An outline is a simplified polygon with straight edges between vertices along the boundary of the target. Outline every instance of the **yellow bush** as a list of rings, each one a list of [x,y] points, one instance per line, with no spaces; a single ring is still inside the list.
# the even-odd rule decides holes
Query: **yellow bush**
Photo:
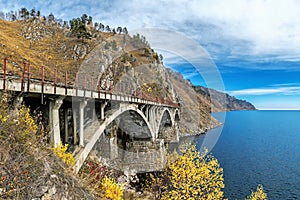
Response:
[[[262,185],[258,185],[256,191],[251,193],[251,195],[250,196],[245,199],[247,200],[267,200],[267,195],[264,190]]]
[[[5,123],[7,119],[7,117],[6,117],[1,114],[0,115],[0,123],[3,123],[1,122]]]
[[[19,110],[19,113],[18,124],[23,131],[21,136],[24,140],[28,135],[36,132],[38,127],[37,126],[34,120],[31,116],[30,113],[30,109],[22,105]]]
[[[222,189],[224,188],[223,170],[220,166],[216,158],[210,155],[207,156],[201,155],[201,153],[197,151],[195,145],[188,148],[186,146],[182,151],[182,156],[175,153],[169,156],[167,165],[165,170],[165,174],[159,179],[166,179],[162,181],[155,180],[156,183],[159,182],[163,183],[162,188],[162,199],[212,199],[214,200],[219,199],[223,199],[223,193]]]
[[[54,148],[53,147],[53,152],[67,164],[67,165],[72,166],[75,164],[75,159],[71,153],[66,153],[68,146],[68,144],[63,145],[61,142],[60,145]]]
[[[104,177],[106,178],[103,178],[101,183],[101,187],[104,191],[104,197],[108,199],[115,200],[121,200],[123,199],[123,195],[124,191],[123,185],[121,185],[117,184],[115,180],[110,178]]]

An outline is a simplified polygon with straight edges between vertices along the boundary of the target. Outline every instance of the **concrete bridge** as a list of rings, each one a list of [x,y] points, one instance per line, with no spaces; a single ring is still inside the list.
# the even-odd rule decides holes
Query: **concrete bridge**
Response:
[[[180,119],[180,108],[179,104],[167,100],[152,96],[135,88],[131,87],[129,83],[114,83],[110,80],[91,80],[85,75],[76,73],[74,82],[69,80],[67,71],[60,74],[64,74],[59,78],[57,70],[54,71],[52,80],[45,77],[45,68],[41,67],[40,75],[32,75],[29,64],[24,64],[22,71],[19,76],[7,67],[7,61],[5,58],[1,69],[0,64],[0,90],[11,92],[15,98],[15,104],[19,104],[23,102],[31,107],[31,109],[40,111],[42,114],[40,123],[46,127],[50,127],[49,142],[56,146],[61,143],[68,144],[76,159],[75,171],[78,172],[91,152],[106,164],[123,171],[127,170],[136,172],[153,171],[161,169],[165,161],[165,144],[174,141],[178,141],[178,123]]]

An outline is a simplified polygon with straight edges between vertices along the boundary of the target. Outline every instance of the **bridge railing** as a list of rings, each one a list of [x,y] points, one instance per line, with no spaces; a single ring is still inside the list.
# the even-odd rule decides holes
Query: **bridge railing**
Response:
[[[51,85],[54,89],[54,94],[56,94],[56,87],[65,88],[65,94],[68,95],[68,89],[75,89],[77,95],[79,90],[83,90],[85,95],[86,91],[90,91],[92,95],[92,93],[99,93],[98,97],[100,98],[100,93],[104,93],[131,97],[158,103],[166,105],[173,107],[180,107],[179,104],[168,99],[165,99],[146,92],[139,88],[135,88],[134,86],[127,82],[118,81],[117,83],[110,79],[100,79],[83,72],[72,73],[55,68],[51,68],[43,66],[39,67],[32,67],[31,63],[23,61],[21,66],[12,60],[10,60],[4,57],[2,66],[0,63],[0,79],[2,79],[2,88],[6,91],[8,81],[17,81],[21,83],[21,92],[30,92],[30,86],[33,82],[41,85],[41,93],[44,93],[45,85]]]

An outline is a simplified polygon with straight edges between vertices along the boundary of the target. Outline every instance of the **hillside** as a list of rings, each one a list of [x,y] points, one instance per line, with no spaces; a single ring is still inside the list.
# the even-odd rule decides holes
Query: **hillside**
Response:
[[[120,33],[109,31],[99,31],[91,23],[87,28],[91,36],[89,39],[73,37],[71,28],[63,27],[54,20],[45,20],[41,16],[22,20],[17,20],[13,22],[0,20],[0,47],[0,58],[8,57],[8,72],[11,74],[21,75],[24,62],[31,65],[31,77],[41,77],[41,66],[45,66],[45,77],[49,80],[53,80],[54,69],[57,69],[58,82],[64,80],[65,71],[68,71],[68,80],[70,85],[74,84],[76,73],[83,74],[92,85],[96,86],[98,81],[105,82],[114,86],[114,90],[121,89],[123,84],[130,88],[129,92],[138,91],[142,91],[149,98],[158,98],[173,101],[180,101],[182,108],[182,119],[180,125],[180,129],[183,134],[192,133],[202,133],[218,124],[210,115],[211,112],[222,111],[241,110],[239,109],[252,110],[256,108],[248,102],[242,101],[223,93],[200,86],[194,86],[183,78],[181,75],[165,68],[158,54],[152,49],[144,37],[138,34],[133,36],[128,35],[126,32]],[[78,82],[83,82],[83,76],[80,76]],[[3,65],[1,62],[0,68],[1,70]]]
[[[181,74],[168,69],[168,73],[171,81],[176,92],[180,103],[182,107],[181,112],[181,126],[180,126],[182,134],[191,133],[200,134],[198,133],[203,133],[212,128],[218,125],[218,123],[210,114],[211,106],[209,100],[205,98],[200,94],[195,91],[189,81],[185,80]]]
[[[40,129],[34,122],[38,116],[32,119],[29,113],[29,109],[23,108],[11,110],[11,96],[1,92],[0,97],[0,140],[1,144],[0,151],[0,199],[82,199],[95,199],[93,196],[83,184],[83,181],[73,176],[69,168],[57,157],[53,153]]]
[[[96,81],[104,81],[115,86],[121,81],[131,86],[132,89],[138,90],[142,90],[149,93],[151,90],[151,95],[172,100],[172,95],[166,79],[159,74],[163,70],[158,56],[143,37],[138,35],[132,37],[124,33],[118,34],[111,32],[102,32],[90,27],[91,39],[80,39],[72,36],[70,29],[60,27],[55,21],[49,22],[39,18],[31,18],[33,19],[20,20],[11,22],[0,20],[0,38],[0,56],[1,60],[6,56],[8,63],[8,73],[12,74],[21,75],[24,61],[28,65],[30,62],[31,70],[31,77],[38,78],[41,76],[41,66],[45,66],[45,78],[53,81],[54,69],[57,69],[58,82],[63,82],[65,77],[65,71],[68,71],[68,82],[72,85],[75,81],[75,77],[76,73],[84,74],[90,82],[94,81],[94,86],[97,85]],[[1,71],[3,65],[1,61],[0,67]],[[145,76],[139,76],[144,73]]]
[[[251,104],[251,103],[244,100],[241,100],[222,92],[212,89],[201,86],[193,86],[196,92],[203,95],[203,97],[210,101],[211,98],[212,108],[212,112],[230,111],[237,110],[256,110],[255,106]]]
[[[218,122],[211,116],[211,112],[229,111],[236,110],[255,110],[256,108],[250,103],[243,100],[240,100],[225,93],[220,92],[213,89],[209,89],[202,86],[195,86],[189,81],[184,79],[184,78],[180,73],[172,71],[171,69],[167,69],[169,76],[180,102],[182,106],[181,113],[182,117],[181,122],[182,133],[190,132],[197,133],[202,133],[218,125]]]

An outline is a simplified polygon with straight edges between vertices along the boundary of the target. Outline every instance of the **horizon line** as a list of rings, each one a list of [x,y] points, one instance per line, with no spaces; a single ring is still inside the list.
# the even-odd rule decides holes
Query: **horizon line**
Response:
[[[300,108],[255,108],[260,111],[261,109],[261,111],[266,110],[274,110],[274,111],[278,110],[282,110],[285,111],[283,110],[291,111],[295,110],[296,111],[300,111]]]

